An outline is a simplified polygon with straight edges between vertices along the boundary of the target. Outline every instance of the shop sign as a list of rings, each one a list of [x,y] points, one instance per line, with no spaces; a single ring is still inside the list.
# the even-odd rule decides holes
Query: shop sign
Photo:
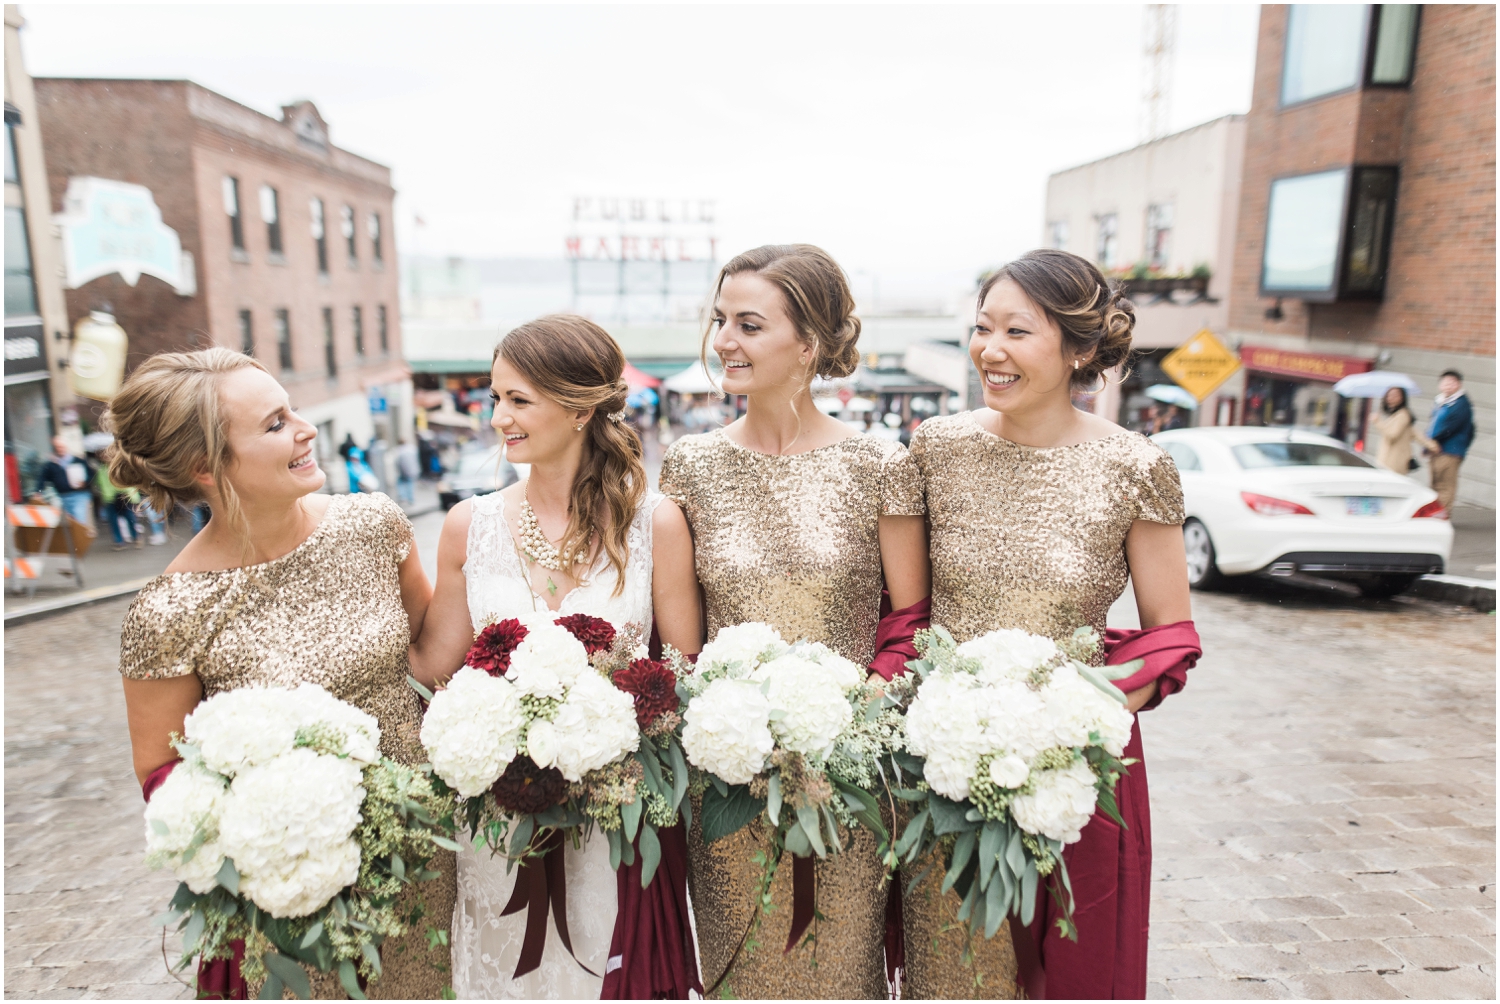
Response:
[[[142,274],[149,274],[167,283],[184,296],[196,293],[196,277],[175,231],[165,225],[151,191],[144,186],[94,177],[75,177],[70,179],[64,202],[64,212],[54,217],[62,233],[66,286],[76,289],[95,279],[117,272],[128,285],[135,286]]]
[[[33,373],[44,373],[48,369],[45,351],[44,327],[34,323],[25,325],[7,326],[5,330],[5,362],[4,373],[6,378]]]
[[[1242,362],[1247,369],[1270,374],[1332,384],[1347,376],[1373,370],[1374,360],[1360,358],[1289,351],[1266,347],[1243,346],[1240,353]]]
[[[373,414],[385,414],[388,410],[388,404],[383,386],[373,386],[368,391],[369,410]]]
[[[1217,339],[1206,327],[1163,359],[1161,369],[1179,385],[1201,402],[1240,368],[1241,362],[1234,352]]]

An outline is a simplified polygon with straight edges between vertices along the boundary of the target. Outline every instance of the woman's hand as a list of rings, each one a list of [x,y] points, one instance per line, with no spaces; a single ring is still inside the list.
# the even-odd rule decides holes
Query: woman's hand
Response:
[[[1156,680],[1152,680],[1145,686],[1126,693],[1126,705],[1128,710],[1133,713],[1137,712],[1154,697],[1157,691],[1158,684]]]
[[[183,732],[185,718],[203,698],[202,682],[195,673],[182,676],[156,680],[122,679],[131,741],[133,766],[140,785],[157,768],[177,758],[177,753],[170,743],[171,734]]]

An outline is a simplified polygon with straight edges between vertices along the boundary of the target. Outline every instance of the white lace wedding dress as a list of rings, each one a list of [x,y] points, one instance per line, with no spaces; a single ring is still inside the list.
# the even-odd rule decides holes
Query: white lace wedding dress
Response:
[[[617,912],[616,874],[610,865],[607,841],[597,831],[579,850],[566,847],[567,916],[576,962],[563,946],[550,916],[547,925],[547,939],[539,968],[517,980],[512,978],[524,939],[526,911],[500,916],[511,897],[518,869],[507,870],[505,859],[462,840],[458,860],[458,893],[452,925],[453,988],[460,999],[599,999]],[[476,631],[490,621],[548,608],[546,600],[534,592],[504,514],[499,492],[474,498],[464,568],[471,621]],[[627,534],[629,553],[623,590],[615,596],[616,574],[607,563],[562,598],[557,616],[580,613],[603,618],[618,626],[636,625],[649,633],[652,617],[652,516],[662,496],[651,492],[643,500]],[[598,975],[585,973],[579,962]]]

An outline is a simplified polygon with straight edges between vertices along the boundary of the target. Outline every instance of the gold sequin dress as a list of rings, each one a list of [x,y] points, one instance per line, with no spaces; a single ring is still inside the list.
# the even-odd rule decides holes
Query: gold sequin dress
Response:
[[[278,559],[241,569],[163,574],[142,589],[123,620],[120,673],[131,679],[148,680],[198,674],[206,697],[245,686],[314,683],[378,718],[382,754],[412,766],[426,761],[419,739],[421,713],[417,697],[407,684],[409,624],[400,596],[398,566],[412,548],[412,527],[398,506],[380,493],[333,497],[319,526],[299,547]],[[448,947],[428,948],[427,927],[447,930],[455,897],[454,856],[446,851],[433,864],[442,876],[417,887],[427,915],[407,935],[382,945],[383,975],[369,985],[371,998],[437,999],[449,981]],[[313,991],[319,996],[345,996],[336,978],[317,974]]]
[[[718,431],[681,439],[667,452],[660,479],[663,492],[681,505],[694,535],[696,569],[705,595],[708,638],[724,626],[756,620],[775,626],[786,639],[822,642],[863,666],[872,660],[883,582],[877,527],[880,515],[922,515],[919,475],[904,447],[864,435],[794,456],[767,455],[745,448]],[[725,985],[737,997],[792,999],[873,999],[886,997],[883,940],[887,893],[873,835],[858,829],[841,854],[816,864],[816,946],[801,945],[783,955],[791,921],[792,867],[783,861],[771,888],[775,910],[764,917],[753,949],[742,950]],[[690,883],[706,989],[719,979],[742,941],[757,907],[755,892],[759,869],[751,857],[768,845],[760,822],[705,846],[696,813],[689,835]]]
[[[1123,544],[1134,520],[1181,524],[1183,503],[1177,469],[1164,451],[1140,435],[1124,430],[1099,440],[1057,448],[1030,448],[1000,438],[981,427],[973,411],[923,422],[912,440],[911,453],[922,474],[928,515],[933,579],[932,622],[945,627],[961,642],[999,628],[1017,628],[1063,640],[1082,624],[1104,632],[1107,611],[1123,592],[1129,575]],[[938,883],[931,876],[905,898],[906,968],[904,995],[913,999],[1004,998],[1016,996],[1014,948],[1004,928],[994,939],[974,938],[974,967],[960,965],[965,929],[957,920],[958,894],[937,895]]]

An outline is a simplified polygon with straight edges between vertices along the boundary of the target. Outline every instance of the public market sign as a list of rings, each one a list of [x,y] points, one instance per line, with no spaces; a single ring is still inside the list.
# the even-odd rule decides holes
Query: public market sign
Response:
[[[150,189],[140,185],[94,177],[72,177],[64,199],[64,212],[54,218],[62,233],[66,287],[78,288],[93,280],[116,272],[132,287],[147,273],[170,285],[183,296],[196,292],[196,279],[190,256],[184,256],[177,233],[165,225]]]
[[[1347,376],[1372,370],[1374,366],[1373,360],[1353,357],[1290,351],[1266,347],[1246,346],[1242,350],[1243,363],[1249,370],[1332,384]]]
[[[1235,353],[1216,338],[1210,330],[1205,328],[1163,359],[1160,369],[1201,402],[1241,367],[1240,360]]]

